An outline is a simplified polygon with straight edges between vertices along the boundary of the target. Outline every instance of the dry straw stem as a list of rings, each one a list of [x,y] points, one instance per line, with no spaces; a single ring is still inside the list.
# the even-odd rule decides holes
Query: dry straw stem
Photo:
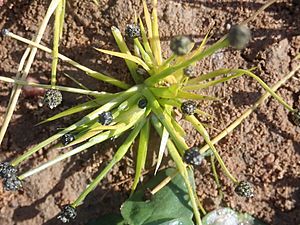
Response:
[[[10,121],[18,100],[18,98],[21,92],[21,86],[17,84],[12,91],[11,96],[6,113],[0,132],[0,146],[1,144],[3,139]],[[26,78],[28,74],[36,54],[38,48],[29,46],[26,50],[21,60],[17,75],[24,79]],[[56,8],[60,1],[61,0],[52,0],[38,32],[37,33],[34,43],[38,44],[41,40],[46,28],[49,21]],[[25,66],[24,70],[23,71],[23,66],[28,55],[29,55],[29,57]]]

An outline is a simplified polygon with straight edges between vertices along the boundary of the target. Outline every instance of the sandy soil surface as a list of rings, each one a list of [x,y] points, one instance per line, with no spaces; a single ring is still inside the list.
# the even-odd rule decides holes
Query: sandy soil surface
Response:
[[[273,99],[269,99],[231,134],[216,146],[230,170],[240,179],[246,179],[254,183],[257,195],[252,199],[246,200],[236,196],[228,179],[221,176],[225,195],[223,202],[234,209],[251,213],[269,224],[280,225],[300,225],[300,130],[289,122],[286,110]],[[26,180],[24,190],[14,193],[6,193],[0,187],[0,224],[13,225],[24,225],[59,224],[55,217],[61,206],[74,200],[111,156],[121,140],[103,144],[52,167]],[[288,1],[278,1],[249,24],[253,35],[251,43],[248,48],[242,51],[228,50],[220,51],[197,65],[199,74],[223,67],[244,68],[258,66],[257,74],[268,84],[273,84],[290,71],[296,65],[292,60],[300,49],[300,6],[294,6]],[[80,63],[94,69],[105,72],[120,79],[130,82],[130,77],[122,60],[106,56],[95,51],[92,47],[117,50],[109,28],[113,25],[124,31],[125,25],[133,21],[135,9],[140,14],[142,9],[138,0],[103,0],[98,7],[90,1],[72,0],[68,5],[64,35],[60,52]],[[254,13],[265,2],[260,0],[254,2],[249,0],[237,1],[168,0],[159,2],[159,15],[164,57],[171,55],[168,46],[171,37],[178,34],[190,35],[198,44],[211,26],[213,28],[213,41],[225,34],[230,25],[243,21]],[[23,152],[40,141],[76,120],[77,116],[35,127],[36,123],[85,99],[65,93],[62,107],[52,110],[40,106],[40,97],[29,97],[22,94],[13,118],[1,148],[0,161],[8,160]],[[129,194],[131,179],[134,172],[133,153],[130,153],[116,167],[78,210],[79,216],[73,224],[85,224],[87,220],[111,212],[116,212]],[[217,117],[209,123],[220,130],[227,126],[255,101],[264,91],[252,78],[243,77],[210,89],[210,93],[222,98],[222,102],[200,103],[199,107]],[[34,0],[9,0],[5,2],[0,1],[0,29],[6,28],[18,34],[30,39],[36,31],[50,1]],[[8,38],[0,38],[0,75],[11,77],[15,75],[19,61],[26,46]],[[207,209],[214,209],[220,205],[212,175],[208,163],[196,170],[197,191]],[[70,74],[92,89],[116,92],[115,88],[100,82],[96,83],[81,72],[64,64],[59,65],[59,82],[68,85],[74,84],[61,74],[66,73]],[[44,83],[49,82],[51,67],[51,57],[39,51],[29,75]],[[277,92],[288,102],[295,107],[300,105],[300,81],[294,77]],[[21,166],[21,170],[24,171],[57,156],[61,151],[44,149]],[[12,85],[1,83],[0,94],[0,124],[2,123]],[[189,135],[187,140],[190,145],[201,145],[202,139],[188,123],[182,122]],[[42,43],[50,47],[52,29],[48,26]],[[211,130],[212,137],[219,131]]]

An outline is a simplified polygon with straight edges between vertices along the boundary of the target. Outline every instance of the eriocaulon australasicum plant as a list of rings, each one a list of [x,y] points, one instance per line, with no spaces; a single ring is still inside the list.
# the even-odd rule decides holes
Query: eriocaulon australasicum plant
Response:
[[[247,181],[239,181],[227,168],[214,145],[236,127],[268,97],[272,96],[290,112],[295,123],[299,125],[300,117],[299,111],[287,104],[275,91],[294,74],[298,67],[271,88],[250,70],[229,68],[221,69],[197,76],[193,68],[197,62],[221,49],[229,47],[239,49],[244,48],[251,39],[250,31],[245,23],[233,26],[227,35],[211,45],[207,46],[208,35],[204,38],[199,47],[195,48],[193,41],[185,36],[174,37],[171,41],[170,47],[173,53],[170,57],[164,60],[162,56],[159,35],[157,11],[157,0],[152,1],[152,12],[149,11],[145,0],[143,0],[144,19],[136,18],[133,24],[127,26],[125,32],[126,40],[133,43],[134,51],[130,51],[123,36],[118,28],[112,27],[112,33],[121,52],[115,52],[102,49],[96,49],[97,51],[124,59],[135,84],[131,85],[83,66],[58,52],[59,43],[62,33],[66,0],[52,0],[43,22],[35,39],[31,41],[6,30],[2,32],[5,36],[10,37],[25,43],[30,46],[23,55],[16,78],[0,77],[1,81],[15,84],[9,104],[8,111],[13,111],[21,87],[25,85],[40,87],[47,89],[44,102],[51,108],[58,107],[63,98],[61,92],[71,92],[90,96],[92,99],[55,115],[42,123],[52,121],[75,113],[93,109],[93,111],[81,118],[75,123],[48,138],[11,161],[0,163],[0,175],[3,180],[4,189],[8,191],[16,191],[22,187],[24,179],[34,175],[41,171],[91,147],[107,140],[123,135],[127,135],[125,140],[117,150],[110,162],[72,203],[64,207],[58,218],[64,222],[68,222],[76,217],[76,208],[83,203],[87,195],[96,188],[112,167],[122,159],[135,141],[138,140],[136,167],[132,191],[133,193],[142,175],[150,142],[150,127],[161,136],[161,142],[158,154],[156,172],[159,168],[165,149],[167,149],[185,183],[194,215],[196,225],[201,225],[201,217],[205,212],[188,177],[188,167],[192,169],[201,164],[205,157],[211,157],[211,163],[216,183],[220,185],[216,170],[215,159],[226,176],[234,183],[236,194],[249,198],[254,195],[253,186]],[[200,94],[201,90],[237,78],[243,75],[251,76],[267,91],[258,101],[240,117],[212,140],[204,125],[198,119],[196,115],[211,116],[197,108],[197,102],[218,100],[214,97]],[[123,89],[123,91],[115,93],[109,93],[85,88],[79,83],[80,88],[62,86],[56,85],[56,74],[58,59],[71,65],[83,71],[89,76]],[[51,85],[24,82],[36,53],[38,49],[53,55],[51,81]],[[56,148],[70,148],[72,149],[51,160],[37,167],[24,172],[18,172],[17,167],[35,153],[45,147],[56,143]],[[174,118],[174,112],[177,108],[184,116],[203,137],[206,144],[200,149],[196,146],[188,146],[185,141],[186,132]],[[40,44],[41,37],[52,14],[55,14],[53,46],[52,50]],[[4,124],[1,129],[1,141],[9,122],[11,114],[7,112]],[[270,0],[259,12],[274,2]],[[159,190],[160,186],[150,192],[153,194]]]

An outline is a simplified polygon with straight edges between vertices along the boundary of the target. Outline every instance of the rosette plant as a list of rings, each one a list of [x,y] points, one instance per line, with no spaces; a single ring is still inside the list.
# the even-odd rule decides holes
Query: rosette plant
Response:
[[[236,185],[236,193],[246,197],[254,196],[252,186],[246,181],[239,181],[227,168],[214,145],[237,126],[262,102],[270,95],[279,101],[294,117],[299,119],[299,112],[288,104],[274,92],[277,88],[293,75],[295,70],[271,88],[253,72],[254,68],[249,70],[229,68],[216,70],[206,74],[196,75],[192,68],[197,62],[213,54],[223,48],[231,47],[239,49],[244,48],[250,39],[250,32],[245,23],[232,27],[228,34],[210,46],[207,45],[208,35],[203,40],[197,48],[191,39],[185,36],[174,37],[171,41],[170,47],[173,53],[169,58],[163,60],[159,34],[157,10],[157,0],[152,0],[152,12],[149,11],[145,0],[143,0],[144,19],[136,18],[133,24],[128,25],[125,31],[126,40],[133,45],[133,51],[130,50],[122,34],[118,28],[112,26],[111,30],[120,52],[115,52],[103,49],[94,49],[102,53],[123,58],[135,83],[131,85],[102,73],[88,68],[59,53],[58,48],[63,26],[66,0],[52,0],[36,38],[31,41],[5,30],[2,34],[14,38],[29,45],[21,61],[17,78],[0,77],[1,81],[15,83],[6,118],[1,131],[1,141],[4,135],[22,86],[27,85],[41,87],[46,89],[45,102],[50,108],[57,107],[62,99],[61,92],[66,91],[90,96],[92,99],[55,115],[42,123],[49,122],[73,114],[87,110],[93,110],[71,125],[38,144],[21,155],[9,162],[5,162],[0,165],[0,173],[6,190],[17,190],[26,184],[23,180],[57,163],[107,140],[126,134],[126,139],[119,147],[112,158],[105,167],[78,197],[70,204],[64,207],[58,218],[64,222],[68,222],[76,217],[76,208],[83,203],[87,195],[97,187],[102,180],[109,172],[127,153],[134,142],[138,140],[137,156],[135,174],[132,190],[134,192],[141,177],[145,165],[148,148],[151,144],[150,131],[158,133],[161,138],[157,161],[156,172],[161,164],[165,148],[177,166],[176,174],[168,178],[165,183],[178,173],[183,177],[189,197],[190,203],[194,213],[194,220],[197,225],[201,224],[201,213],[206,214],[197,197],[196,192],[188,177],[188,169],[201,164],[204,157],[210,156],[217,161],[225,175]],[[266,91],[254,106],[248,110],[237,120],[212,140],[203,123],[198,118],[198,114],[210,118],[207,113],[197,108],[197,102],[219,100],[213,96],[204,95],[202,91],[207,88],[239,77],[244,75],[249,76],[256,80]],[[111,84],[124,90],[114,93],[56,85],[56,74],[58,59],[72,65],[94,78]],[[38,49],[53,55],[51,82],[50,86],[24,81],[28,73],[35,54]],[[18,165],[26,160],[38,151],[52,144],[57,148],[70,149],[57,157],[37,167],[21,173],[17,171]],[[188,146],[185,140],[186,133],[175,118],[175,111],[181,111],[184,119],[190,122],[193,126],[203,137],[205,144],[201,149],[196,146]],[[40,44],[40,40],[50,18],[55,13],[53,46],[52,50]],[[214,175],[219,185],[219,180],[215,168],[214,160],[212,160]],[[271,1],[262,9],[276,1]],[[156,193],[157,188],[150,193]]]

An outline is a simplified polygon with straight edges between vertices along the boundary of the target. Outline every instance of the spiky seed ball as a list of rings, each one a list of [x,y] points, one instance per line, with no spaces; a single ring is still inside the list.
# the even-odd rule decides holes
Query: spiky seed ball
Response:
[[[204,158],[200,153],[198,148],[196,147],[192,147],[188,149],[187,149],[184,153],[183,159],[185,163],[192,165],[197,166],[201,164]]]
[[[98,120],[100,121],[98,122],[105,126],[110,124],[113,120],[113,117],[111,112],[104,112],[100,114],[99,115]]]
[[[251,38],[251,34],[250,30],[247,26],[243,25],[233,25],[229,31],[228,38],[229,42],[232,47],[237,49],[241,49],[245,48],[248,44]]]
[[[289,118],[292,123],[297,126],[300,126],[300,112],[297,108],[297,110],[289,113]]]
[[[77,216],[76,209],[70,205],[66,205],[61,212],[57,217],[57,219],[61,220],[63,223],[67,223],[71,221],[69,220],[74,220],[76,217]]]
[[[4,162],[0,163],[0,177],[3,178],[9,178],[16,175],[17,169],[13,166],[11,165],[7,162]]]
[[[147,105],[148,102],[147,99],[143,98],[139,100],[138,103],[138,107],[142,109],[144,109]]]
[[[62,95],[60,91],[58,90],[52,89],[50,89],[46,91],[44,97],[44,101],[43,99],[44,104],[47,104],[50,109],[52,109],[56,107],[61,104],[62,100]]]
[[[182,56],[188,53],[190,49],[192,42],[190,38],[186,36],[177,36],[171,39],[170,47],[174,54],[181,56]]]
[[[236,186],[235,191],[236,193],[241,196],[244,197],[250,198],[254,196],[254,191],[253,187],[251,183],[247,181],[242,181]]]
[[[194,77],[195,77],[195,73],[194,66],[191,66],[191,65],[183,69],[184,76],[185,74],[186,76],[191,78]]]
[[[183,113],[189,115],[193,115],[196,109],[196,102],[189,100],[184,102],[183,102],[181,106],[181,109]]]
[[[140,27],[134,24],[128,24],[126,27],[125,32],[126,36],[130,38],[131,39],[137,38],[141,36],[141,34]]]
[[[16,191],[20,189],[21,187],[22,189],[22,183],[20,179],[16,176],[15,175],[8,178],[5,178],[3,181],[3,185],[5,190],[8,191]]]
[[[64,134],[61,138],[61,141],[64,146],[68,145],[70,143],[75,140],[75,136],[73,134],[67,133],[68,134]]]

